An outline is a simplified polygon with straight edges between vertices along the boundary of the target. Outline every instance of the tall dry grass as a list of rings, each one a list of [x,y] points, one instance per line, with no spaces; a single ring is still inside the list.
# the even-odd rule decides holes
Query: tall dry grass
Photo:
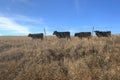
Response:
[[[113,36],[110,38],[101,38],[93,37],[90,39],[82,39],[72,37],[71,40],[62,39],[58,39],[54,37],[47,36],[45,40],[41,41],[42,40],[32,40],[31,38],[25,37],[0,37],[0,80],[120,80],[120,36]]]

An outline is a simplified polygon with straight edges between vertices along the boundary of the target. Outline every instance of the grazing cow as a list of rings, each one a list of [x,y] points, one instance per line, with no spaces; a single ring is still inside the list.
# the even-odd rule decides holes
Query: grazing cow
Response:
[[[91,32],[82,32],[78,33],[74,33],[76,34],[73,36],[78,37],[82,39],[83,38],[88,38],[88,40],[91,36]]]
[[[111,31],[94,31],[98,37],[110,37],[111,35]]]
[[[32,37],[34,39],[39,39],[43,40],[43,35],[44,37],[43,33],[38,33],[40,34],[29,34],[28,37]]]
[[[70,32],[60,32],[54,31],[53,35],[55,35],[59,38],[65,38],[70,39]]]

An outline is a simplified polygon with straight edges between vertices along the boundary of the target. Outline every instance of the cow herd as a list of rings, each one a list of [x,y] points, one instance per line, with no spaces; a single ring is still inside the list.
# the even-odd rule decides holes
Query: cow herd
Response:
[[[54,31],[53,34],[54,35],[59,38],[65,38],[70,39],[70,32],[69,31],[67,32],[62,32]],[[82,38],[80,39],[84,38],[88,38],[88,39],[92,36],[91,32],[78,32],[80,33],[76,33],[75,32],[74,37]],[[111,31],[94,31],[97,37],[110,37],[111,35]],[[44,36],[44,34],[42,33],[38,33],[40,34],[29,34],[28,37],[30,37],[34,39],[39,39],[43,40]]]

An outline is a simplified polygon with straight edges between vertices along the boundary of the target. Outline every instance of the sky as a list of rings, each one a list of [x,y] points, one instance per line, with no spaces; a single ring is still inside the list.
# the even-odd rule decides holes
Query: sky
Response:
[[[105,31],[111,31],[113,35],[114,34],[120,34],[120,0],[0,0],[0,36],[7,36],[12,35],[14,36],[27,35],[30,33],[44,33],[44,29],[46,31],[46,35],[52,35],[54,31],[59,31],[61,32],[66,31],[70,31],[72,36],[74,33],[81,32],[91,32],[93,29],[94,26],[94,30]]]

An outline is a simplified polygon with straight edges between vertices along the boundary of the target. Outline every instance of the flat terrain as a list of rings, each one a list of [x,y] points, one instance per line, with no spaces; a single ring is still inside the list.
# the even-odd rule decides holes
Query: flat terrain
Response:
[[[120,37],[119,35],[115,35],[109,38],[101,38],[95,37],[95,36],[90,39],[89,40],[85,38],[81,40],[81,39],[73,37],[72,36],[71,40],[61,39],[55,38],[57,37],[47,36],[43,41],[41,40],[34,40],[28,37],[0,37],[0,80],[120,80]]]

